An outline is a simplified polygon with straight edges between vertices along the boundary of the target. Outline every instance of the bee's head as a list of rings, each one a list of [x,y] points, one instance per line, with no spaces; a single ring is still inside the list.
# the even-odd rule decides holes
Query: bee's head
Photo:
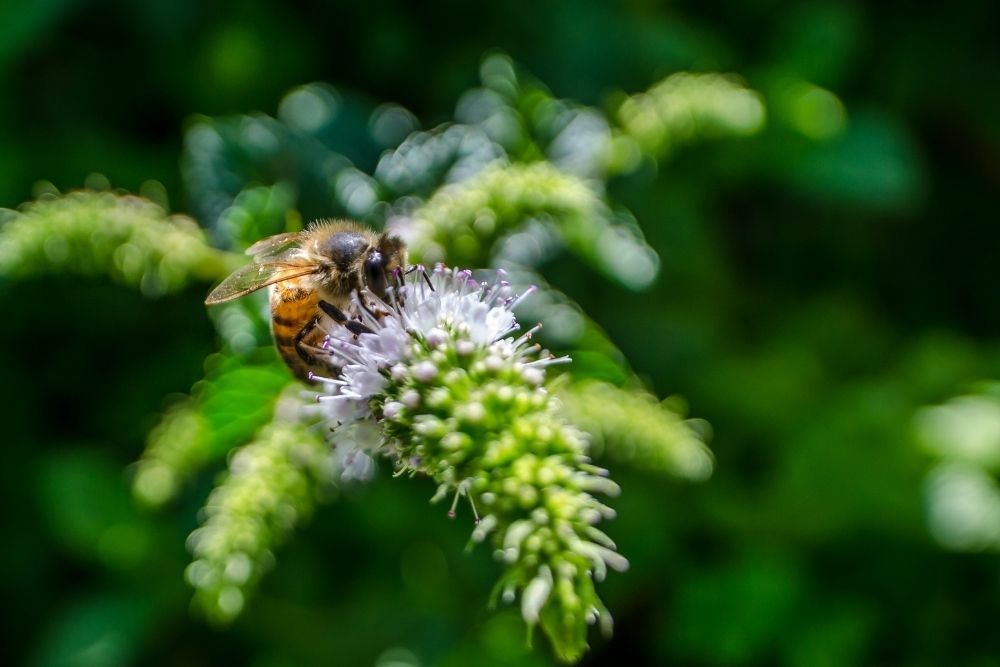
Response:
[[[334,233],[321,240],[318,246],[319,254],[340,272],[348,272],[357,262],[361,256],[369,250],[370,244],[364,235],[351,229]]]
[[[322,269],[321,284],[335,294],[346,295],[355,289],[366,288],[383,299],[394,272],[406,265],[406,248],[401,240],[385,233],[377,235],[358,225],[347,225],[317,239],[313,251],[318,257]]]
[[[383,233],[378,238],[376,246],[371,248],[368,252],[363,265],[363,273],[366,286],[374,293],[380,297],[384,297],[392,273],[406,266],[406,248],[401,240]]]

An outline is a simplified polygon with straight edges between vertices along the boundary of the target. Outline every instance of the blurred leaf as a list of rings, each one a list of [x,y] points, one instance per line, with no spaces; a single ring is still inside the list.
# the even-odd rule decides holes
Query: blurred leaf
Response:
[[[345,190],[343,179],[359,173],[353,166],[373,167],[378,149],[369,124],[373,112],[368,105],[353,97],[346,97],[325,84],[310,84],[291,91],[280,103],[278,118],[257,114],[219,118],[196,117],[186,132],[182,170],[196,217],[213,230],[216,242],[228,248],[254,239],[246,238],[253,232],[225,219],[226,210],[233,206],[257,208],[246,194],[242,203],[237,200],[244,189],[267,186],[277,202],[261,202],[272,209],[270,216],[292,209],[299,210],[306,220],[347,215],[364,219],[375,202],[374,192],[362,201]],[[233,238],[234,232],[243,236]]]
[[[374,172],[386,198],[391,199],[410,196],[428,198],[440,185],[466,180],[491,165],[506,163],[507,159],[502,147],[496,144],[482,128],[474,125],[447,125],[432,131],[413,133],[394,149],[383,154]]]
[[[506,263],[505,274],[513,289],[518,293],[524,293],[534,286],[538,290],[518,306],[517,316],[524,322],[536,322],[543,327],[536,335],[538,340],[559,354],[568,354],[572,360],[572,377],[576,379],[597,379],[620,385],[633,378],[634,374],[623,352],[611,341],[606,332],[575,303],[567,296],[553,287],[537,272],[517,266],[512,262]]]
[[[149,505],[158,506],[172,499],[186,479],[206,464],[224,457],[233,448],[244,443],[264,424],[271,420],[275,403],[281,391],[293,381],[283,365],[275,359],[270,350],[266,350],[263,359],[251,360],[217,355],[208,362],[206,378],[195,386],[191,397],[173,405],[149,435],[146,448],[137,466],[132,489],[138,499]]]
[[[511,610],[500,610],[476,629],[475,635],[467,638],[451,648],[441,660],[434,663],[440,667],[459,667],[473,663],[487,667],[499,667],[505,665],[523,665],[527,667],[540,667],[549,663],[530,650],[525,641],[523,623],[519,614]]]
[[[0,70],[17,56],[19,51],[27,49],[40,41],[49,27],[60,20],[74,8],[78,0],[42,0],[26,5],[7,3],[0,5]]]
[[[219,119],[197,117],[186,132],[182,171],[196,218],[214,231],[215,241],[225,247],[237,246],[247,240],[228,237],[234,230],[231,225],[219,226],[226,210],[233,206],[241,192],[248,186],[280,186],[279,192],[291,191],[297,195],[291,206],[308,218],[344,213],[333,208],[333,185],[338,174],[351,165],[348,159],[330,151],[314,138],[297,131],[268,116],[259,114]]]
[[[914,207],[924,196],[925,178],[921,156],[910,135],[897,119],[887,114],[873,111],[857,111],[852,114],[845,133],[836,140],[816,145],[801,155],[790,167],[790,179],[803,191],[829,200],[880,210],[903,210]]]
[[[846,130],[848,122],[847,113],[842,101],[830,91],[804,80],[793,78],[781,80],[773,85],[769,97],[773,115],[778,123],[783,123],[808,139],[819,142],[831,140],[843,134]]]
[[[220,234],[231,241],[236,248],[245,248],[265,237],[285,232],[299,231],[303,227],[294,206],[296,194],[289,183],[282,181],[270,186],[248,186],[237,195],[230,207],[224,210],[218,222]]]
[[[701,568],[683,581],[671,604],[672,618],[661,640],[661,647],[666,654],[689,660],[719,664],[745,664],[765,658],[767,649],[779,642],[794,616],[803,592],[801,578],[794,563],[785,558],[753,553],[740,556],[731,562]]]
[[[785,652],[787,664],[814,667],[837,667],[841,665],[866,663],[867,646],[870,642],[877,619],[869,608],[859,603],[848,604],[836,602],[818,609],[812,613],[794,621]]]
[[[840,84],[852,65],[856,63],[864,26],[863,16],[858,7],[850,3],[840,3],[822,1],[805,3],[790,8],[780,16],[779,28],[773,41],[777,61],[800,77],[827,85]]]
[[[60,611],[44,632],[38,651],[30,664],[40,667],[122,667],[135,664],[142,644],[157,616],[153,599],[127,592],[106,591],[72,603]]]
[[[110,460],[93,451],[78,449],[51,456],[44,463],[40,473],[38,490],[40,503],[50,531],[64,546],[81,555],[113,569],[131,569],[140,566],[151,554],[155,546],[152,526],[136,512],[129,499],[126,483],[120,467]]]

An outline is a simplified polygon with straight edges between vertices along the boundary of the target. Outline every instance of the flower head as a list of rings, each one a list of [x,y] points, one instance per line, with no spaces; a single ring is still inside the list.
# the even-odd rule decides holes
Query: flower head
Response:
[[[388,303],[367,291],[356,296],[352,304],[352,316],[364,327],[335,327],[330,330],[321,351],[331,368],[331,378],[315,378],[325,385],[326,391],[317,398],[327,406],[326,416],[341,422],[378,417],[377,404],[371,402],[386,391],[389,382],[399,383],[408,376],[425,383],[433,380],[446,363],[449,346],[460,357],[467,357],[479,349],[496,348],[489,362],[496,364],[497,354],[519,359],[524,368],[539,367],[566,359],[523,359],[537,353],[538,346],[528,346],[533,330],[516,339],[504,337],[520,329],[512,310],[531,291],[519,296],[511,296],[509,286],[501,277],[493,284],[475,282],[470,271],[455,271],[439,264],[431,273],[420,267],[416,276],[389,290]]]
[[[367,292],[356,294],[347,314],[356,323],[350,327],[332,327],[319,354],[331,368],[317,397],[319,414],[331,424],[335,449],[345,477],[367,477],[379,455],[393,460],[397,473],[429,475],[438,485],[437,499],[452,496],[450,515],[454,517],[460,499],[466,498],[477,523],[472,535],[474,543],[491,539],[497,557],[507,568],[497,588],[506,602],[520,595],[522,616],[529,625],[541,625],[562,659],[576,660],[586,647],[586,626],[598,620],[609,630],[610,617],[593,589],[610,568],[624,570],[628,563],[615,550],[614,543],[594,525],[615,513],[592,494],[616,494],[617,486],[588,461],[586,437],[568,423],[545,384],[547,367],[568,361],[545,353],[531,340],[536,328],[522,333],[512,310],[527,294],[515,295],[500,273],[494,281],[476,282],[469,271],[457,271],[439,265],[431,272],[419,269],[389,291],[384,301]]]

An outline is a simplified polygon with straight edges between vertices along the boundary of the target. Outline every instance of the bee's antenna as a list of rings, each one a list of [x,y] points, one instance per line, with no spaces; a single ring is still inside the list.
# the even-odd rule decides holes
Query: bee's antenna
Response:
[[[435,292],[436,291],[425,268],[421,265],[418,265],[418,268],[421,275],[429,288],[430,288],[431,292]]]
[[[419,272],[432,292],[436,291],[430,279],[426,268],[422,264],[418,264],[412,266],[404,272],[402,272],[402,276],[407,276],[414,272]]]

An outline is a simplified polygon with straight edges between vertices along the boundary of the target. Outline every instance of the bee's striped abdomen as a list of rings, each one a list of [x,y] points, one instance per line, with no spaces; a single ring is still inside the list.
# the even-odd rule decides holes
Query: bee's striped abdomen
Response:
[[[270,298],[272,330],[278,352],[291,371],[300,379],[308,381],[308,374],[315,362],[309,353],[309,348],[320,346],[325,332],[313,321],[319,316],[317,291],[300,279],[296,279],[283,282],[273,287]]]

